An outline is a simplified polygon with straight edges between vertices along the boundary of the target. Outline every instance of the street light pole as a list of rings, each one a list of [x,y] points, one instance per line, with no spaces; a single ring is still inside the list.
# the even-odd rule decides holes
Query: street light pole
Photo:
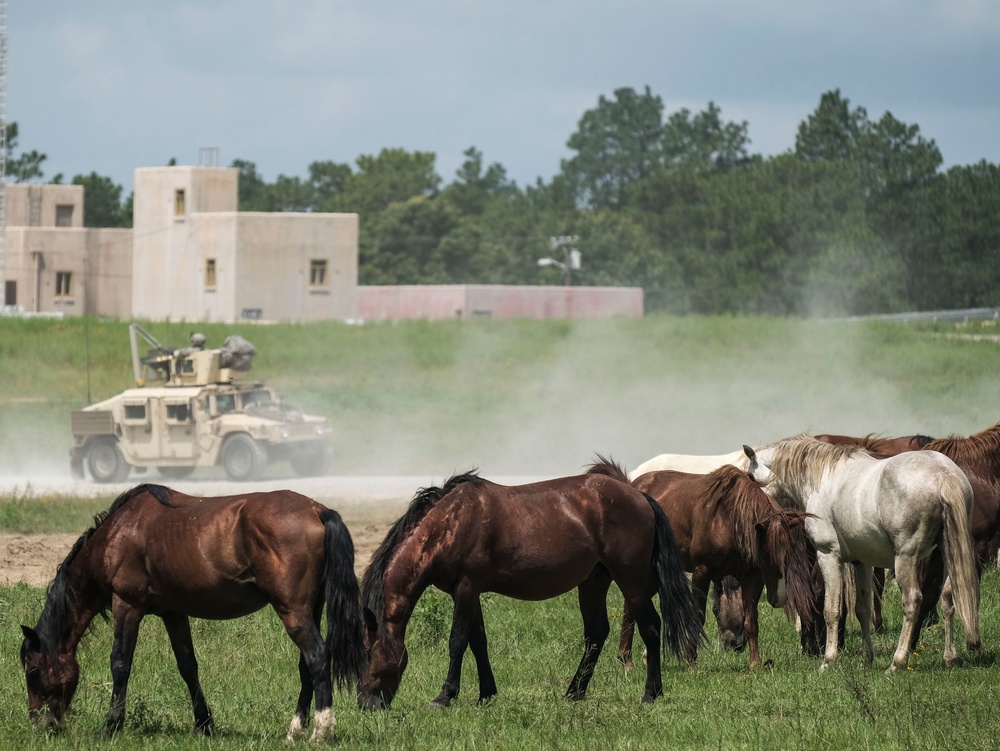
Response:
[[[540,259],[539,265],[557,265],[564,271],[564,286],[571,286],[571,274],[573,270],[580,270],[580,252],[573,247],[579,241],[579,236],[572,236],[564,235],[550,237],[550,246],[555,254],[561,250],[563,258],[562,262],[552,259]]]

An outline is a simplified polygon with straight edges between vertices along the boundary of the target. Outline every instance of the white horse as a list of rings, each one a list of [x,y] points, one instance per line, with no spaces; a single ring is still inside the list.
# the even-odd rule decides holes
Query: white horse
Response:
[[[909,452],[885,459],[877,459],[859,447],[831,445],[802,434],[756,450],[744,447],[755,479],[769,481],[766,490],[782,505],[794,505],[814,515],[806,520],[806,531],[816,550],[826,589],[824,607],[827,639],[822,670],[835,661],[842,588],[841,571],[844,563],[854,564],[857,596],[856,613],[861,626],[867,664],[874,658],[870,635],[873,566],[895,569],[897,583],[902,594],[904,622],[889,672],[907,667],[910,644],[922,596],[917,578],[917,563],[938,546],[944,551],[945,575],[941,600],[945,634],[944,663],[952,665],[957,657],[954,644],[953,617],[957,608],[968,650],[980,649],[978,583],[969,527],[973,503],[972,489],[966,476],[951,459],[935,451]]]
[[[747,470],[750,461],[742,449],[729,454],[707,456],[676,454],[662,454],[654,457],[641,464],[628,473],[628,477],[631,482],[646,472],[656,471],[673,470],[694,474],[707,474],[727,464],[731,464],[742,470]]]

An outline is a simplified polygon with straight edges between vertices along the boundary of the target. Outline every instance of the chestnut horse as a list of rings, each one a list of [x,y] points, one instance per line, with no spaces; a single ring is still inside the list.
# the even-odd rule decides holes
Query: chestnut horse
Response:
[[[983,570],[995,562],[1000,544],[1000,423],[968,437],[954,436],[934,440],[923,447],[926,451],[936,451],[952,459],[963,471],[969,480],[973,490],[974,504],[970,530],[976,554],[977,575],[981,577]],[[912,646],[918,643],[920,626],[932,613],[941,593],[944,570],[940,552],[935,551],[926,562],[926,569],[922,571],[922,595],[917,626],[913,635]]]
[[[857,446],[833,446],[808,436],[795,436],[759,449],[751,459],[751,474],[766,483],[767,492],[785,505],[794,505],[811,513],[804,526],[816,552],[826,589],[824,612],[828,631],[822,669],[827,669],[838,656],[837,624],[841,610],[842,571],[844,562],[854,564],[857,593],[857,611],[867,664],[874,658],[870,635],[872,567],[894,568],[902,597],[904,622],[889,671],[906,668],[921,598],[917,576],[917,563],[936,547],[944,551],[945,577],[942,592],[942,616],[945,623],[944,661],[951,665],[956,659],[952,618],[956,610],[964,626],[966,646],[971,650],[980,649],[978,587],[969,524],[973,503],[972,488],[964,473],[952,460],[938,452],[922,450],[879,459]]]
[[[463,655],[469,647],[477,663],[480,703],[498,693],[488,653],[480,595],[488,591],[523,600],[546,600],[576,588],[584,627],[584,655],[566,693],[567,699],[583,700],[602,647],[610,631],[606,600],[611,581],[617,583],[636,618],[649,655],[643,702],[651,702],[662,693],[660,650],[661,622],[651,601],[654,593],[660,594],[663,646],[679,657],[687,644],[703,639],[703,628],[692,607],[689,587],[668,520],[656,503],[628,484],[622,468],[601,458],[586,474],[516,486],[503,486],[487,481],[474,472],[452,476],[443,486],[421,489],[374,554],[363,578],[362,595],[369,665],[359,685],[358,704],[363,708],[389,708],[409,660],[403,638],[415,605],[426,588],[432,585],[452,596],[454,608],[449,648],[450,664],[447,677],[432,706],[447,707],[459,693]]]
[[[200,685],[188,618],[229,619],[246,615],[271,604],[300,651],[299,670],[301,689],[289,732],[290,739],[304,730],[315,693],[315,740],[325,739],[333,732],[332,688],[334,680],[342,687],[358,680],[364,662],[363,637],[352,538],[336,511],[288,490],[211,498],[191,497],[158,485],[144,484],[122,493],[78,540],[58,568],[36,628],[22,627],[21,662],[26,674],[30,717],[53,731],[61,729],[81,676],[76,655],[78,644],[94,617],[112,611],[114,635],[111,657],[112,695],[103,733],[109,736],[123,727],[127,688],[140,621],[148,614],[161,617],[194,707],[195,729],[209,736],[214,721]],[[327,623],[325,640],[319,628],[325,604]]]
[[[761,667],[758,639],[758,602],[765,586],[769,602],[774,608],[786,605],[786,568],[792,555],[805,555],[804,535],[798,535],[798,546],[793,531],[808,516],[800,510],[781,508],[747,472],[728,464],[708,474],[694,474],[671,471],[649,472],[633,480],[633,486],[656,499],[670,521],[685,569],[692,573],[692,599],[698,617],[704,621],[709,583],[728,575],[737,578],[742,590],[743,628],[749,647],[751,668]],[[633,624],[626,606],[618,657],[628,665],[631,661]],[[697,657],[697,644],[691,643],[686,652],[687,661],[694,663]],[[805,590],[791,591],[793,604],[810,593]]]

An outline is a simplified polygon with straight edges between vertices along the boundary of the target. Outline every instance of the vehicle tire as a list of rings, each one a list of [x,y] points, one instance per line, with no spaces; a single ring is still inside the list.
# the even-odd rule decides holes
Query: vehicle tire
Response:
[[[100,438],[92,441],[87,452],[86,462],[92,478],[97,483],[121,482],[127,478],[130,468],[121,453],[116,441],[111,438]]]
[[[161,476],[170,480],[181,480],[190,476],[194,471],[195,467],[191,466],[162,466],[156,468]]]
[[[228,477],[233,480],[242,481],[249,481],[257,479],[263,471],[267,464],[267,454],[263,447],[249,435],[245,433],[237,433],[228,437],[223,445],[221,452],[221,462]]]
[[[332,464],[332,448],[326,443],[317,446],[313,445],[293,451],[289,457],[289,461],[296,474],[301,477],[322,476],[327,474]]]

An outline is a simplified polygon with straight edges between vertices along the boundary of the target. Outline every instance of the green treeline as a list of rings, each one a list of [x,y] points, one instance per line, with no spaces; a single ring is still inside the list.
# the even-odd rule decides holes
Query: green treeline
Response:
[[[435,170],[435,153],[390,149],[358,157],[354,165],[323,161],[310,163],[307,178],[280,176],[272,183],[262,179],[251,161],[240,160],[240,210],[357,212],[360,216],[360,283],[367,284],[464,283],[489,284],[561,284],[564,278],[558,266],[539,267],[538,259],[553,255],[550,237],[575,234],[583,265],[572,274],[573,284],[642,286],[648,312],[723,314],[836,315],[1000,305],[1000,167],[986,162],[944,170],[936,143],[888,112],[875,120],[836,90],[823,94],[816,109],[800,123],[792,149],[768,158],[751,152],[747,122],[727,122],[714,102],[702,111],[665,113],[662,99],[647,89],[620,88],[584,114],[566,144],[571,153],[551,181],[521,187],[509,179],[502,164],[487,164],[478,148],[469,148],[451,183],[445,183]],[[87,205],[105,206],[102,226],[127,226],[131,198],[118,204],[122,190],[94,173],[73,179],[87,185]]]

